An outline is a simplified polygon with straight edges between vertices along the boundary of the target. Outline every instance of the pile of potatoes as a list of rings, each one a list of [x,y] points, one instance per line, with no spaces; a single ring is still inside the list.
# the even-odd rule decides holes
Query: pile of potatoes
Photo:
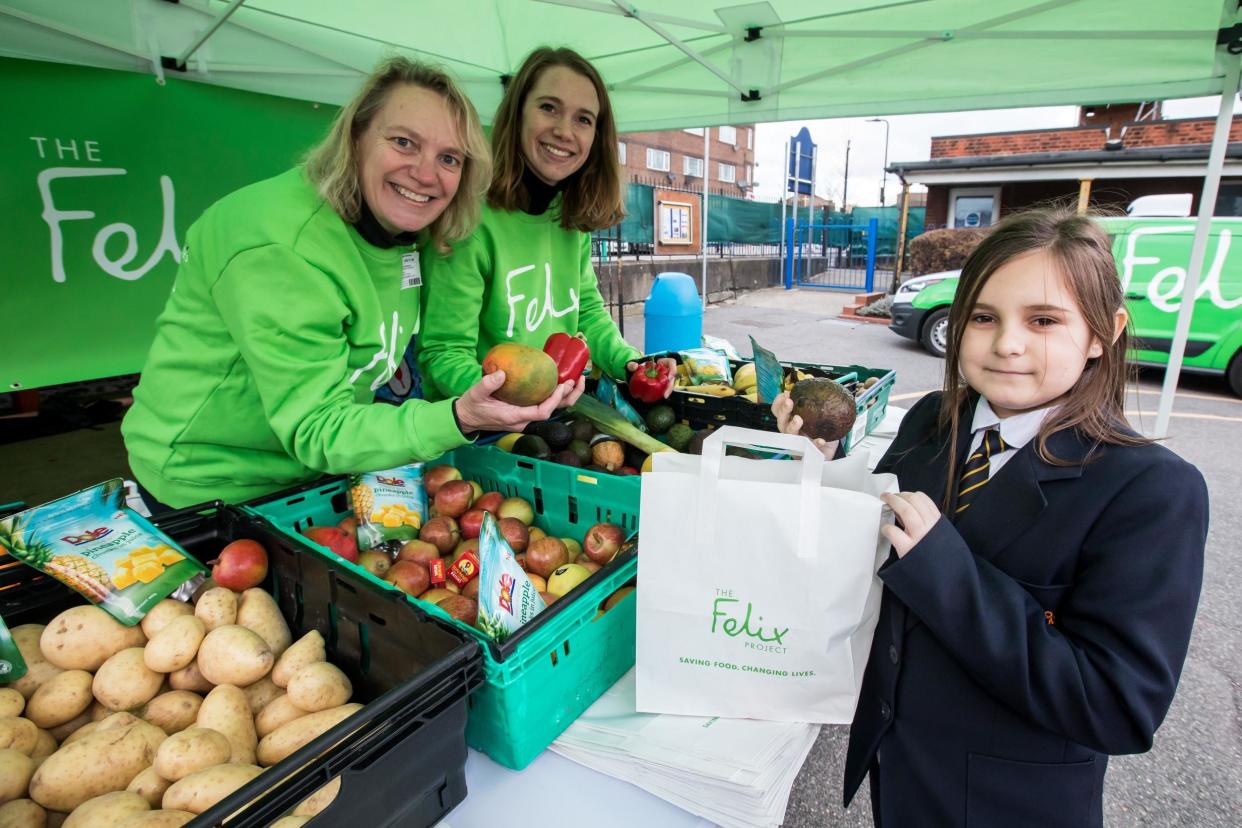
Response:
[[[272,596],[257,587],[239,594],[208,582],[195,595],[194,604],[168,599],[153,607],[138,627],[125,627],[96,606],[78,606],[59,614],[46,625],[26,624],[11,631],[29,669],[25,676],[0,688],[0,828],[90,827],[159,828],[184,824],[363,707],[351,702],[352,684],[342,671],[326,661],[324,637],[314,630],[295,642]],[[332,803],[341,783],[338,778],[322,788],[275,824],[281,828],[301,825]]]

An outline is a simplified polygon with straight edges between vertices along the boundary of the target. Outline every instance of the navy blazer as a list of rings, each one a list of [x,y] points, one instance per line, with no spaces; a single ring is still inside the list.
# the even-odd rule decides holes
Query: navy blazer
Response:
[[[879,826],[1002,826],[1102,826],[1102,785],[1108,755],[1146,752],[1171,703],[1188,647],[1201,584],[1208,519],[1207,487],[1197,469],[1160,445],[1094,448],[1074,430],[1052,435],[1048,449],[1073,465],[1056,467],[1039,459],[1034,441],[1016,451],[955,524],[943,516],[904,558],[893,556],[879,569],[885,592],[848,746],[844,796],[846,806],[870,769]],[[945,491],[947,438],[935,427],[941,396],[937,391],[915,404],[876,471],[896,473],[902,491],[924,491],[939,505]],[[959,436],[959,470],[969,446],[973,407],[963,407]]]

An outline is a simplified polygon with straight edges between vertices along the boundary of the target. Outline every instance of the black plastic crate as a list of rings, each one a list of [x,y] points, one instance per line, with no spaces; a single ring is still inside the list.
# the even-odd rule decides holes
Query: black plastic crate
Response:
[[[301,548],[265,521],[227,505],[217,504],[177,512],[153,521],[187,551],[204,561],[214,558],[227,542],[244,538],[263,543],[269,555],[269,588],[296,639],[315,628],[325,637],[328,659],[348,675],[354,687],[354,701],[365,703],[362,710],[308,744],[187,824],[193,827],[256,828],[269,825],[328,782],[341,776],[341,789],[332,804],[312,820],[314,826],[433,826],[465,797],[467,695],[482,681],[481,654],[475,641],[428,616],[397,593],[378,589],[359,580],[343,563]],[[45,622],[63,609],[85,601],[60,584],[56,603],[39,607],[37,618],[18,612],[10,624]]]

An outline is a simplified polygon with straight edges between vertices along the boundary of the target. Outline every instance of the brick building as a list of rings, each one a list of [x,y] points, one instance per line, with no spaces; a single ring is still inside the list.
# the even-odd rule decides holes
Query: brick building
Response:
[[[620,157],[625,167],[627,181],[666,188],[702,191],[704,175],[703,128],[626,133],[619,136]],[[751,198],[754,186],[754,125],[710,127],[708,184],[709,192],[739,198]]]
[[[1116,212],[1140,196],[1191,193],[1192,211],[1197,211],[1214,124],[1214,118],[1163,120],[1158,102],[1080,108],[1078,126],[1013,132],[933,137],[929,161],[891,163],[888,169],[908,183],[926,185],[926,227],[987,226],[1008,212],[1052,200],[1088,199],[1090,206]],[[1242,119],[1232,124],[1216,209],[1217,215],[1242,215]]]

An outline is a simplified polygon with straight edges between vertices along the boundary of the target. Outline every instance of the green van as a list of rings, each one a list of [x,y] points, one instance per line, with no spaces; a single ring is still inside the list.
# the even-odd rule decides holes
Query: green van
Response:
[[[1156,218],[1112,217],[1098,219],[1113,239],[1113,248],[1136,341],[1130,358],[1141,365],[1167,365],[1196,222],[1193,218]],[[1183,365],[1185,372],[1223,375],[1235,395],[1242,396],[1242,239],[1237,253],[1232,252],[1234,232],[1242,232],[1242,218],[1213,218]],[[957,286],[959,270],[918,276],[903,283],[894,296],[890,329],[923,345],[931,353],[943,357],[947,339],[947,317]]]

